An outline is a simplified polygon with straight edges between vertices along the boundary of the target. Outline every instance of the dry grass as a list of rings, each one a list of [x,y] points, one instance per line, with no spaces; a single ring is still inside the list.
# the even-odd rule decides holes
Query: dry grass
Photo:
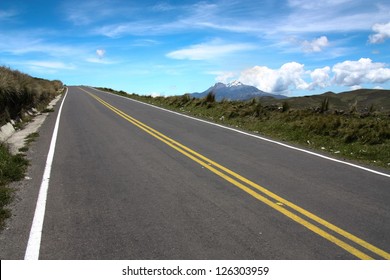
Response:
[[[0,124],[2,125],[12,119],[23,118],[23,113],[32,108],[44,109],[48,104],[59,92],[63,87],[62,82],[57,80],[51,81],[32,77],[28,75],[6,67],[0,67]]]
[[[0,67],[0,125],[4,124],[12,119],[15,120],[19,119],[23,120],[25,113],[35,107],[39,111],[44,109],[54,97],[62,91],[63,87],[62,82],[57,80],[51,81],[32,77],[28,75],[6,67]],[[5,207],[11,202],[13,194],[13,190],[8,187],[9,183],[22,179],[29,163],[22,154],[12,155],[9,152],[8,147],[0,142],[0,230],[4,227],[6,218],[10,217],[10,210]],[[26,141],[26,148],[21,150],[22,152],[27,150],[28,143],[34,140],[38,135],[36,134],[31,134]]]

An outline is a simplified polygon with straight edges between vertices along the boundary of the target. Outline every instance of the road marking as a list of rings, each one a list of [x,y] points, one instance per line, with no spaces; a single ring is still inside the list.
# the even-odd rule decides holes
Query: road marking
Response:
[[[295,147],[287,144],[256,135],[236,129],[226,126],[197,118],[173,111],[150,104],[143,102],[127,97],[116,95],[108,92],[93,88],[91,89],[115,96],[121,98],[122,98],[148,106],[164,111],[184,117],[197,121],[205,123],[242,134],[248,136],[255,138],[278,145],[282,146],[286,148],[294,150],[312,155],[318,157],[331,161],[350,166],[359,169],[375,174],[386,177],[390,178],[390,174],[378,171],[352,163],[337,159],[310,151],[300,148]]]
[[[42,180],[38,197],[34,216],[27,246],[24,259],[27,260],[39,260],[39,254],[41,241],[43,225],[48,191],[52,164],[54,156],[55,149],[59,126],[60,119],[63,105],[68,92],[68,88],[67,88],[62,102],[60,107],[58,113],[51,141],[46,163]]]
[[[270,191],[221,165],[183,145],[141,122],[123,112],[97,96],[83,89],[81,89],[112,111],[123,118],[152,136],[156,138],[209,170],[262,202],[312,231],[335,244],[355,256],[361,259],[373,259],[372,257],[334,236],[328,233],[312,223],[302,218],[285,208],[287,206],[317,223],[357,244],[366,249],[386,259],[390,259],[390,254],[359,238],[326,221],[321,218],[283,198]],[[264,195],[262,195],[242,183],[244,183],[259,191]]]

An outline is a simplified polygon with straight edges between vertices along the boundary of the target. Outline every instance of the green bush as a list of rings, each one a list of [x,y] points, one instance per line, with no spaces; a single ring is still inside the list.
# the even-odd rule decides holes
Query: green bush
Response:
[[[10,214],[9,210],[5,208],[11,201],[13,190],[6,186],[11,182],[19,180],[23,178],[28,165],[28,161],[21,155],[11,155],[8,150],[7,147],[0,143],[0,229],[4,228],[5,219],[9,218]]]

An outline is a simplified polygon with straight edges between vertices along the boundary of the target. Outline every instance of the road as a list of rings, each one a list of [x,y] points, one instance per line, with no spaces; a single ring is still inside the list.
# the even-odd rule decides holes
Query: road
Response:
[[[378,174],[297,150],[224,128],[189,118],[87,87],[69,87],[62,109],[49,183],[41,238],[38,248],[40,259],[322,259],[390,259],[390,178],[384,174]],[[31,201],[25,208],[31,212],[24,221],[25,226],[18,238],[20,245],[17,253],[2,256],[2,258],[21,258],[26,248],[34,210]],[[54,119],[48,121],[45,135],[41,134],[35,150],[49,150],[49,136],[44,136],[55,126]],[[32,200],[36,202],[39,187],[34,178],[35,185]],[[43,174],[43,167],[37,169],[36,174]],[[43,166],[45,157],[40,156],[39,160]]]

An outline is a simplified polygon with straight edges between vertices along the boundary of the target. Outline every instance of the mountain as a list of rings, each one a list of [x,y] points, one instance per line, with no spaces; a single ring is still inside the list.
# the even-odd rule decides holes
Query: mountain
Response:
[[[242,100],[240,101],[249,100],[253,98],[269,97],[273,97],[277,99],[283,99],[287,97],[281,95],[277,95],[269,93],[264,92],[253,86],[245,85],[238,81],[234,81],[227,84],[221,83],[217,83],[213,86],[206,90],[200,93],[192,93],[191,96],[197,98],[201,98],[206,97],[208,93],[213,92],[215,95],[217,101],[221,101],[222,99],[231,100]]]

